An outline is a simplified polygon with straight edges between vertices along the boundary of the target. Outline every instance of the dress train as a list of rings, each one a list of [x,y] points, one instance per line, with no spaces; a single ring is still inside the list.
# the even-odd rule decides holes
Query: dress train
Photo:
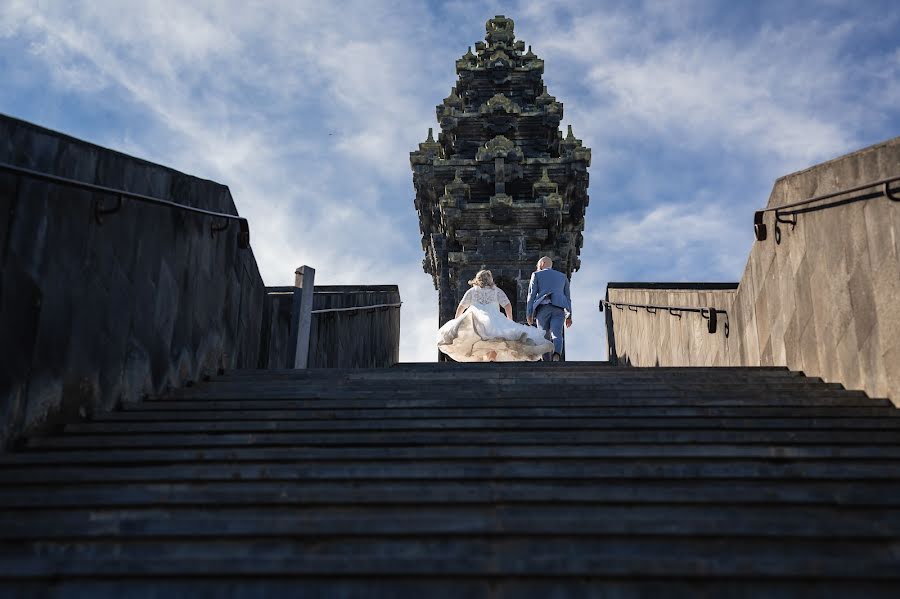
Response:
[[[553,352],[553,343],[544,338],[544,332],[537,328],[516,323],[502,314],[497,303],[470,305],[464,314],[445,323],[438,331],[437,342],[439,350],[459,362],[495,361],[499,362],[540,360],[543,354]]]

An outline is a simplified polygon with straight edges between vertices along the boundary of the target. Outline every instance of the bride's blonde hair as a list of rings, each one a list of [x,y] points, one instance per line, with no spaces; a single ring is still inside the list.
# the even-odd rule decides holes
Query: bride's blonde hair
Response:
[[[491,271],[489,270],[480,270],[472,280],[468,281],[468,285],[475,285],[482,288],[487,288],[495,286]]]

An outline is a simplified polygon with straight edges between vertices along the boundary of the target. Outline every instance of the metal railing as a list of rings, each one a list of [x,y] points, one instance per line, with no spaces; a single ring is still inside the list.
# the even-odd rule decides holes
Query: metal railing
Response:
[[[333,313],[338,312],[344,312],[362,310],[366,310],[384,308],[398,308],[402,306],[402,302],[396,303],[371,305],[340,308],[330,308],[314,310],[311,311],[312,314]]]
[[[764,221],[764,215],[768,212],[775,212],[775,243],[781,243],[781,229],[778,224],[785,224],[790,225],[792,230],[797,225],[797,215],[859,201],[863,201],[885,197],[894,202],[900,202],[900,195],[897,195],[897,190],[891,190],[890,184],[900,180],[900,176],[895,176],[859,185],[839,191],[821,195],[777,207],[763,209],[755,212],[754,217],[754,232],[756,240],[763,241],[767,239],[767,226]],[[878,187],[882,188],[860,197],[842,199],[829,204],[814,206],[809,205],[844,195]],[[792,218],[782,218],[786,215]]]
[[[250,244],[249,225],[247,219],[239,216],[202,209],[158,198],[94,184],[49,174],[0,162],[0,172],[9,172],[20,178],[25,177],[58,185],[80,189],[86,191],[116,198],[115,204],[107,206],[101,197],[94,200],[94,218],[98,224],[102,224],[105,216],[119,211],[122,207],[125,199],[161,206],[211,217],[218,220],[210,223],[210,231],[211,235],[227,230],[232,221],[237,221],[240,231],[238,237],[238,246],[243,249],[249,248]],[[16,195],[18,195],[18,178],[17,183]]]
[[[385,308],[398,308],[402,306],[402,302],[396,303],[388,303],[338,308],[325,308],[323,309],[311,310],[310,314],[316,314],[365,310],[371,310]],[[269,291],[266,295],[293,295],[295,291]]]
[[[601,299],[598,306],[601,313],[604,309],[604,306],[621,310],[626,310],[634,312],[638,312],[642,309],[651,314],[656,314],[662,311],[680,319],[683,317],[683,313],[698,313],[707,322],[706,326],[708,333],[713,334],[717,333],[718,327],[719,315],[724,315],[723,329],[726,339],[729,335],[729,324],[727,311],[711,307],[696,307],[674,306],[652,305],[636,304],[620,302],[612,302]]]

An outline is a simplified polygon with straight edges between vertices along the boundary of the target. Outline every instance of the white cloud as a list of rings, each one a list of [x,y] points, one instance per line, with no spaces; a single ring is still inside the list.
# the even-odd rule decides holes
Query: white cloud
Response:
[[[754,205],[761,205],[774,177],[870,142],[897,113],[893,100],[900,76],[900,50],[872,51],[865,60],[846,59],[847,48],[873,28],[888,31],[897,18],[872,23],[864,16],[834,24],[818,18],[779,18],[778,25],[748,27],[737,36],[709,25],[712,2],[595,5],[588,1],[557,6],[542,2],[451,2],[438,8],[415,2],[185,2],[170,0],[126,4],[113,0],[76,3],[9,0],[0,5],[0,41],[13,40],[25,53],[35,90],[52,79],[50,94],[71,94],[130,123],[126,130],[84,128],[69,133],[229,185],[241,213],[250,218],[254,251],[267,285],[290,284],[296,265],[311,264],[320,283],[399,283],[404,298],[402,359],[433,360],[437,297],[422,265],[408,154],[435,124],[434,109],[455,82],[454,60],[480,37],[484,20],[498,13],[515,18],[518,35],[545,59],[549,90],[566,104],[566,120],[593,150],[592,183],[582,270],[573,279],[577,327],[570,331],[570,357],[593,360],[603,355],[602,324],[595,307],[608,279],[734,279],[741,273],[750,243],[748,221]],[[15,85],[26,86],[25,71],[17,67]],[[0,99],[14,102],[7,90]]]
[[[847,84],[876,77],[879,70],[875,65],[862,74],[842,58],[843,49],[867,29],[864,20],[833,25],[814,20],[763,26],[746,40],[708,29],[697,30],[694,21],[686,17],[680,20],[658,6],[641,18],[619,11],[598,13],[574,19],[565,31],[535,27],[549,64],[568,64],[562,78],[548,69],[548,78],[558,83],[557,95],[573,95],[582,84],[598,102],[567,106],[569,119],[581,124],[586,140],[601,142],[610,136],[652,138],[666,145],[676,143],[692,151],[703,151],[713,146],[726,146],[732,154],[766,155],[780,167],[799,168],[860,144],[856,123],[848,118],[861,108],[845,102]],[[533,20],[552,18],[551,14],[534,9]],[[687,8],[680,6],[674,13],[691,14]],[[587,76],[572,79],[572,70]]]
[[[56,75],[57,86],[88,95],[109,87],[125,94],[125,101],[150,120],[145,137],[125,140],[110,130],[90,139],[125,149],[134,154],[228,184],[242,213],[251,220],[254,251],[267,285],[290,283],[295,266],[306,263],[318,267],[320,283],[400,283],[405,303],[403,311],[404,332],[436,328],[435,297],[429,278],[408,249],[418,247],[407,153],[424,133],[437,93],[414,97],[415,87],[430,88],[415,73],[406,44],[393,36],[356,42],[375,23],[390,21],[391,11],[359,3],[356,19],[346,20],[347,7],[308,5],[302,10],[280,7],[286,18],[269,22],[236,4],[234,12],[197,8],[171,2],[137,5],[133,11],[114,10],[116,3],[73,7],[54,5],[36,14],[25,3],[6,7],[2,23],[19,22],[15,32],[32,41],[32,55]],[[433,338],[404,333],[403,359],[434,359]],[[407,194],[399,199],[377,189],[378,180],[404,180]],[[303,115],[288,113],[293,101],[297,112],[308,111],[316,123],[304,123]],[[241,97],[248,88],[265,100],[259,104]],[[395,217],[397,202],[407,205],[408,220]],[[290,121],[267,120],[265,113],[287,113]],[[264,62],[261,76],[256,60]]]
[[[693,202],[686,204],[673,204],[661,205],[639,214],[623,214],[611,220],[606,234],[594,233],[592,241],[615,247],[618,253],[644,265],[644,271],[667,280],[693,280],[698,270],[702,267],[707,278],[731,280],[742,271],[751,243],[750,227],[740,228],[722,207],[714,203]]]

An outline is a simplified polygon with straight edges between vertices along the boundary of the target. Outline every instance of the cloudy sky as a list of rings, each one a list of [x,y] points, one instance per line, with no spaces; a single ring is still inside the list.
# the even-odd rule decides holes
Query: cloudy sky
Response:
[[[228,185],[242,214],[250,218],[254,250],[266,285],[291,285],[295,266],[310,264],[321,284],[399,284],[403,298],[401,359],[434,360],[437,298],[429,276],[423,273],[408,154],[436,123],[434,109],[455,83],[454,61],[484,35],[484,21],[497,13],[514,18],[516,34],[545,60],[545,83],[565,107],[565,120],[593,151],[582,268],[572,279],[576,325],[569,333],[570,359],[604,359],[603,325],[595,307],[608,281],[738,281],[752,241],[752,212],[764,204],[776,177],[900,134],[900,13],[894,0],[744,1],[738,0],[518,2],[284,1],[95,0],[91,1],[0,0],[0,112]]]

